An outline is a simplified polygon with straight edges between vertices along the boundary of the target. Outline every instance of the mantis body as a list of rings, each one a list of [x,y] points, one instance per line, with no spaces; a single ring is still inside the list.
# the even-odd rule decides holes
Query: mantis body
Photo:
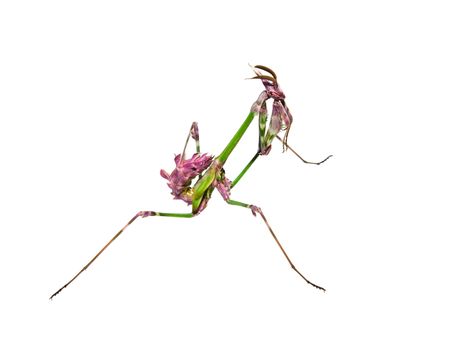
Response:
[[[309,284],[325,292],[325,289],[307,279],[294,265],[269,224],[260,207],[231,199],[230,192],[260,155],[267,155],[270,151],[273,140],[277,138],[282,141],[284,149],[289,149],[305,163],[318,165],[327,160],[330,156],[319,162],[308,162],[298,155],[286,142],[293,118],[285,102],[285,96],[277,82],[277,76],[271,69],[264,66],[256,65],[253,69],[256,75],[253,79],[260,79],[266,88],[253,104],[247,117],[222,152],[216,157],[200,153],[199,132],[197,123],[193,122],[186,140],[183,152],[175,157],[176,168],[170,174],[164,170],[161,170],[161,176],[167,180],[175,199],[182,200],[191,205],[191,213],[176,213],[149,211],[139,211],[72,279],[50,296],[50,300],[69,285],[96,260],[99,255],[130,225],[139,217],[159,216],[181,218],[192,218],[199,214],[205,209],[213,192],[216,188],[228,204],[250,209],[255,217],[258,213],[293,270]],[[259,133],[259,143],[257,152],[236,178],[232,182],[225,176],[224,165],[255,117],[258,117]],[[196,153],[188,160],[185,154],[187,145],[191,137],[196,144]],[[269,98],[273,100],[273,106],[269,124],[266,128],[268,116],[266,102]],[[280,138],[277,133],[285,131],[284,137]],[[193,186],[192,181],[198,178]]]

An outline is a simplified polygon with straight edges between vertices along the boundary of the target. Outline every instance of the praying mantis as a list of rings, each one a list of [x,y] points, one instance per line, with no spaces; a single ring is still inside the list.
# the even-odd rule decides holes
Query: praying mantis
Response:
[[[285,96],[277,81],[277,76],[273,70],[265,66],[257,65],[252,67],[255,75],[252,79],[259,79],[263,84],[265,89],[253,104],[248,115],[237,131],[222,152],[216,157],[201,152],[200,147],[198,123],[193,121],[182,152],[175,157],[175,168],[170,174],[162,169],[160,175],[166,180],[174,198],[186,202],[193,209],[188,213],[176,213],[149,211],[140,211],[134,215],[124,227],[120,229],[82,269],[63,286],[48,298],[52,299],[70,284],[95,261],[110,244],[115,240],[139,217],[144,218],[152,216],[182,218],[192,218],[200,214],[206,207],[214,190],[217,189],[227,204],[250,209],[254,216],[259,215],[266,225],[273,238],[293,270],[305,281],[312,286],[320,290],[325,291],[323,287],[311,282],[295,267],[267,220],[261,208],[255,205],[241,202],[230,198],[231,191],[242,178],[259,156],[266,156],[270,152],[273,140],[277,139],[282,142],[284,152],[288,149],[306,164],[320,165],[333,156],[331,154],[319,162],[311,162],[304,159],[288,145],[288,136],[293,120],[292,116],[285,102]],[[237,177],[232,181],[225,176],[224,165],[252,122],[256,117],[258,118],[259,136],[257,151]],[[186,158],[186,148],[191,138],[195,141],[196,151],[190,158]],[[272,111],[267,129],[268,112],[266,102],[272,98]],[[282,138],[278,135],[282,130],[285,134]],[[192,187],[192,181],[197,179]]]

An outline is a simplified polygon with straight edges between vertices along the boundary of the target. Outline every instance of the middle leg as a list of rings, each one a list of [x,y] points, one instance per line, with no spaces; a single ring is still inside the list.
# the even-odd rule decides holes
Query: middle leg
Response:
[[[310,164],[319,165],[323,163],[327,160],[333,156],[331,155],[328,156],[322,160],[318,162],[307,161],[296,152],[293,148],[289,146],[287,142],[277,135],[275,137],[285,144],[287,148],[291,150],[294,155],[295,155],[306,164]]]
[[[290,265],[293,270],[309,284],[318,289],[325,291],[326,290],[322,287],[313,283],[306,278],[294,265],[272,229],[267,220],[265,216],[260,208],[254,205],[249,204],[229,199],[228,198],[227,203],[229,204],[251,209],[254,216],[258,213],[261,217],[268,228],[272,236]]]

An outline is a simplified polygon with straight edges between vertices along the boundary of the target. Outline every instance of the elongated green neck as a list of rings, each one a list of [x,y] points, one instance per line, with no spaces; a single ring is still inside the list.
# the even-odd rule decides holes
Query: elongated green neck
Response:
[[[251,112],[250,113],[232,138],[228,144],[222,152],[217,158],[222,164],[224,164],[246,131],[254,118],[255,114],[255,113]]]

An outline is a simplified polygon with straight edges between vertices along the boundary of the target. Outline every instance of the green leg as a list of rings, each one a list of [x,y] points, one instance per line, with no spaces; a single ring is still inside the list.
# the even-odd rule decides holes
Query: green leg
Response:
[[[129,226],[139,217],[158,216],[172,217],[183,218],[191,218],[195,215],[191,213],[168,213],[149,211],[140,211],[119,231],[113,237],[83,268],[69,281],[63,286],[53,294],[49,297],[51,299],[58,294],[65,288],[69,285],[83,272],[90,266],[109,245]]]
[[[231,153],[234,149],[250,125],[255,116],[255,112],[250,112],[245,120],[234,135],[227,145],[221,153],[216,159],[222,165],[224,165]]]
[[[263,111],[259,113],[259,149],[258,151],[249,162],[236,178],[231,182],[231,188],[233,188],[241,179],[251,166],[256,160],[263,150],[267,148],[264,141],[265,133],[265,129],[266,119],[267,113]],[[319,162],[314,162],[308,161],[303,158],[291,147],[277,135],[275,136],[295,155],[305,163],[308,164],[320,165],[333,156],[331,155],[327,156],[327,157]]]
[[[240,180],[243,176],[249,169],[256,160],[260,154],[264,151],[265,147],[265,142],[266,126],[267,118],[266,99],[261,104],[261,106],[258,112],[258,135],[259,133],[258,142],[258,150],[257,152],[245,167],[240,173],[232,182],[230,188],[233,188]]]
[[[261,209],[257,206],[229,199],[227,202],[229,204],[251,209],[254,216],[256,216],[256,213],[260,213],[259,214],[265,223],[274,239],[277,244],[293,270],[299,275],[309,284],[321,290],[325,291],[325,289],[311,282],[306,278],[304,276],[294,265],[279,241],[268,222]]]
[[[236,178],[232,182],[230,187],[233,188],[240,180],[243,176],[249,169],[264,149],[265,139],[266,128],[267,116],[266,101],[263,101],[259,110],[258,115],[258,129],[259,133],[258,140],[258,150],[257,152],[245,167]]]
[[[260,154],[258,151],[253,157],[245,167],[235,179],[235,180],[232,181],[230,188],[233,188],[240,180],[247,171],[248,171],[252,164],[253,164]]]
[[[291,150],[293,154],[294,154],[305,163],[308,164],[310,164],[319,165],[323,163],[331,157],[333,156],[331,155],[327,156],[327,157],[319,162],[315,162],[307,161],[303,158],[292,148],[284,141],[277,135],[276,134],[276,138],[277,138],[287,146],[287,148]]]
[[[258,151],[249,162],[236,178],[232,181],[231,188],[233,188],[240,180],[249,169],[251,166],[256,160],[260,154],[260,151]],[[331,155],[327,156],[327,157],[319,162],[314,162],[308,161],[303,158],[291,147],[286,143],[285,144],[290,151],[305,163],[308,164],[320,165],[333,156]],[[282,139],[277,135],[276,136],[282,143]],[[260,134],[261,136],[261,131]],[[261,144],[261,139],[260,142]]]

